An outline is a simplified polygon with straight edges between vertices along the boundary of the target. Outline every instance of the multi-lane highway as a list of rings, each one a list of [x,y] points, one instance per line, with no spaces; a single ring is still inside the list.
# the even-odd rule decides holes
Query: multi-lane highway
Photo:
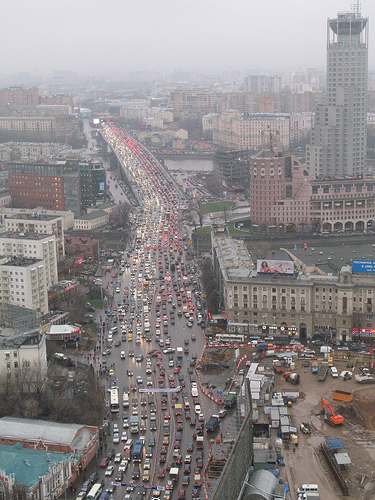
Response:
[[[197,483],[201,482],[208,451],[208,440],[203,426],[212,413],[217,413],[214,403],[204,397],[196,387],[195,359],[199,357],[205,343],[202,325],[205,320],[201,295],[201,286],[197,265],[185,257],[186,243],[179,231],[178,210],[178,194],[157,162],[135,141],[111,125],[105,125],[103,132],[107,140],[123,160],[133,184],[144,204],[137,214],[137,225],[134,229],[135,238],[124,252],[121,262],[111,268],[103,279],[103,286],[112,298],[106,305],[107,314],[103,316],[100,362],[107,367],[106,394],[111,421],[110,434],[107,438],[107,451],[113,448],[117,455],[116,462],[110,460],[106,478],[106,488],[112,481],[162,486],[171,489],[160,491],[118,486],[113,493],[114,500],[133,499],[140,497],[172,499],[183,498],[204,498],[202,487],[194,484],[194,476]],[[143,442],[140,458],[132,456],[137,439]],[[118,388],[119,410],[115,411],[115,401],[112,395],[111,387]],[[128,439],[132,439],[130,459],[126,444]],[[203,435],[203,449],[197,449],[197,435],[199,447]],[[118,475],[120,469],[125,469],[123,474]],[[126,406],[122,405],[124,393]],[[126,454],[127,462],[121,463]]]

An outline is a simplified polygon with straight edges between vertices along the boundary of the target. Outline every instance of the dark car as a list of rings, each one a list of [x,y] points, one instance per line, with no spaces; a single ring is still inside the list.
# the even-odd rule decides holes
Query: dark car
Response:
[[[93,472],[89,477],[89,479],[91,482],[93,484],[97,482],[99,476],[97,472]]]
[[[88,493],[89,489],[90,490],[92,483],[90,480],[88,480],[84,482],[81,488],[81,491]]]

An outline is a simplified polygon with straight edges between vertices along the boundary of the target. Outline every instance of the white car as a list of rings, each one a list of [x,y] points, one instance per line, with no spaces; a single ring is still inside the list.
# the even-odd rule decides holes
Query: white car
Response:
[[[126,472],[128,465],[128,461],[126,460],[122,460],[119,466],[118,471],[121,472]]]
[[[194,410],[196,415],[202,414],[201,413],[201,408],[199,404],[195,406],[195,410]]]
[[[114,462],[117,463],[121,462],[122,458],[122,454],[120,453],[116,453],[115,457]]]
[[[125,431],[123,431],[121,435],[121,441],[127,441],[128,437],[127,432]]]
[[[120,440],[120,438],[119,433],[115,433],[113,436],[113,444],[119,444]]]
[[[111,476],[113,474],[114,470],[114,466],[112,465],[108,467],[107,468],[105,472],[105,476]]]
[[[151,377],[147,377],[147,380],[146,385],[148,386],[152,386],[153,384],[152,379]]]
[[[338,378],[339,374],[338,375],[338,371],[336,367],[332,366],[330,369],[330,371],[332,378]]]

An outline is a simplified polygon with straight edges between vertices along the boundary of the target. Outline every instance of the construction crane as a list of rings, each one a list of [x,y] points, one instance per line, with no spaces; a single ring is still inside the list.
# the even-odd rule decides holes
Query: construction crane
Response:
[[[341,425],[344,423],[344,418],[340,415],[335,413],[331,405],[323,398],[321,398],[322,412],[326,421],[330,424],[334,426]],[[330,415],[326,415],[325,412],[325,407],[329,409]]]

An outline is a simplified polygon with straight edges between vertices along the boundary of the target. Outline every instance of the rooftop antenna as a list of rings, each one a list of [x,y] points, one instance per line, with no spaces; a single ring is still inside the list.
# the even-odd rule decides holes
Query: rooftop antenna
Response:
[[[361,15],[361,7],[360,0],[356,0],[356,2],[352,4],[352,10],[355,15],[355,16],[359,18]]]

